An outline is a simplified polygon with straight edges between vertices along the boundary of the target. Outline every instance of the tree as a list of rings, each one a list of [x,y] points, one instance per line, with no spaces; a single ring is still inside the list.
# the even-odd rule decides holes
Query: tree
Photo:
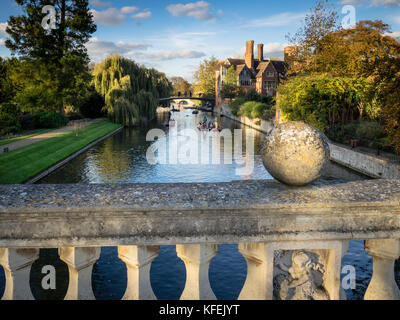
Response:
[[[322,1],[317,1],[315,7],[310,10],[311,12],[306,15],[303,25],[293,36],[289,34],[286,37],[289,43],[297,47],[297,54],[289,57],[289,74],[306,73],[309,69],[313,67],[313,57],[315,52],[319,49],[321,40],[330,33],[342,29],[338,22],[338,15],[334,8],[328,4],[328,0],[320,0]]]
[[[153,120],[156,115],[156,110],[159,103],[159,98],[169,96],[173,90],[172,85],[164,74],[154,69],[148,69],[137,64],[132,60],[115,55],[107,58],[101,63],[94,66],[94,86],[97,92],[104,97],[107,111],[110,118],[114,121],[129,126],[137,125],[141,119]]]
[[[298,76],[290,79],[282,86],[278,87],[279,97],[279,107],[285,119],[290,121],[299,120],[311,124],[323,132],[327,132],[337,124],[343,125],[356,119],[358,116],[359,105],[367,103],[368,98],[363,89],[370,87],[372,83],[363,78],[333,77],[329,75],[323,74],[316,76]]]
[[[173,88],[173,94],[174,96],[178,96],[179,92],[182,96],[183,95],[186,93],[188,96],[191,90],[191,86],[190,83],[183,78],[181,77],[171,77],[170,80],[172,84]]]
[[[359,88],[359,94],[365,97],[364,101],[357,106],[361,117],[365,114],[371,119],[381,119],[385,130],[390,138],[390,144],[400,152],[400,93],[398,89],[400,85],[400,43],[388,35],[391,31],[388,25],[379,20],[371,21],[359,21],[354,28],[332,32],[321,39],[318,50],[314,53],[312,67],[308,69],[308,74],[315,74],[328,73],[333,76],[363,79],[370,85]]]
[[[232,67],[228,68],[227,72],[225,76],[223,85],[221,91],[221,95],[225,100],[225,98],[232,99],[242,94],[242,92],[241,88],[238,84],[238,77],[235,70],[234,66],[230,66]]]
[[[0,104],[7,102],[9,102],[14,98],[16,94],[19,89],[19,85],[14,77],[15,73],[15,69],[18,68],[19,64],[20,64],[19,60],[14,58],[5,60],[0,57]]]
[[[208,96],[215,96],[216,86],[216,70],[218,61],[215,57],[211,57],[209,60],[205,59],[200,65],[198,69],[194,74],[194,90],[196,95],[200,94]]]
[[[395,54],[394,50],[399,47],[398,41],[390,37],[385,37],[384,34],[391,31],[388,25],[379,20],[375,21],[359,21],[354,28],[332,32],[321,39],[319,49],[315,53],[313,58],[315,67],[311,72],[328,72],[336,76],[353,76],[370,77],[374,72],[375,67],[386,57],[390,54]]]
[[[90,81],[90,75],[88,71],[89,60],[85,44],[96,30],[96,26],[93,21],[93,17],[88,7],[88,0],[16,0],[17,4],[22,7],[24,14],[17,16],[10,16],[6,31],[12,39],[6,40],[6,46],[15,54],[19,55],[23,61],[30,62],[30,67],[37,67],[35,71],[36,75],[33,83],[29,83],[29,77],[27,81],[29,90],[27,100],[32,94],[32,88],[39,89],[38,83],[46,84],[49,80],[52,84],[52,93],[47,92],[55,99],[57,108],[62,112],[65,104],[73,102],[81,94],[82,84]],[[42,8],[46,5],[53,5],[57,11],[56,22],[56,29],[46,30],[41,26],[42,21],[45,16],[42,12]]]

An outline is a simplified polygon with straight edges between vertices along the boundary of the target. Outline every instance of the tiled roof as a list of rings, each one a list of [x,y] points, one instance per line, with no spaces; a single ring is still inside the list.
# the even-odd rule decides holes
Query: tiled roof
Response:
[[[231,65],[236,65],[234,66],[245,64],[245,60],[243,59],[239,59],[229,58],[227,59]]]
[[[262,75],[267,67],[269,65],[270,61],[264,61],[260,63],[257,69],[259,71],[257,75],[255,76],[258,77],[262,76]]]
[[[240,74],[245,67],[245,64],[241,64],[243,65],[238,65],[236,69],[236,71],[237,75],[241,75]]]
[[[284,74],[286,73],[287,65],[284,61],[276,60],[271,60],[271,62],[275,68],[278,73],[280,74]]]

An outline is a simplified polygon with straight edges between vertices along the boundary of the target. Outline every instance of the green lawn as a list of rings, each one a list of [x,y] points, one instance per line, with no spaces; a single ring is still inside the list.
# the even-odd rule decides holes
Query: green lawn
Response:
[[[87,145],[91,142],[99,138],[120,127],[120,125],[112,123],[108,121],[102,121],[80,130],[77,137],[75,132],[68,133],[64,135],[41,141],[28,146],[13,150],[7,153],[0,154],[0,184],[19,184],[27,181],[49,167],[64,159]]]
[[[55,130],[57,129],[40,129],[28,135],[25,135],[9,139],[6,139],[0,140],[0,146],[14,142],[20,140],[28,138],[42,134]]]

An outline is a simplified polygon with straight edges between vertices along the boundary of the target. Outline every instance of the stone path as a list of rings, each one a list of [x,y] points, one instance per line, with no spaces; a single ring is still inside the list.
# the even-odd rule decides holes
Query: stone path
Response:
[[[101,119],[85,120],[80,120],[70,121],[67,126],[61,128],[47,133],[41,134],[24,139],[20,140],[4,145],[0,147],[0,154],[4,153],[4,149],[6,148],[10,151],[23,147],[48,139],[62,135],[66,133],[71,132],[78,129],[81,129],[95,123],[105,120],[106,119],[100,118]]]

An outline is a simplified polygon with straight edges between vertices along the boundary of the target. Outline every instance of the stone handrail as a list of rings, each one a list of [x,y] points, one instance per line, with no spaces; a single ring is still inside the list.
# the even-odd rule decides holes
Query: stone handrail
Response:
[[[175,244],[178,256],[185,262],[187,273],[186,286],[180,299],[216,299],[208,282],[208,265],[216,254],[220,243],[239,243],[239,250],[246,259],[248,267],[247,279],[239,299],[273,299],[274,253],[278,250],[306,250],[321,256],[325,293],[315,291],[315,296],[336,299],[345,298],[340,282],[341,258],[346,252],[349,240],[366,240],[366,250],[374,257],[374,272],[365,299],[399,299],[399,291],[394,280],[393,264],[399,255],[400,223],[400,180],[376,180],[353,182],[344,182],[320,180],[308,186],[295,188],[272,181],[245,181],[225,183],[155,184],[34,185],[0,185],[0,249],[0,263],[6,271],[6,289],[3,299],[32,299],[29,287],[29,268],[38,257],[38,248],[59,248],[60,259],[68,264],[70,275],[69,288],[65,299],[94,299],[91,289],[91,272],[103,246],[118,246],[119,257],[127,264],[128,284],[124,299],[155,299],[150,283],[149,276],[151,262],[158,256],[159,245]]]

